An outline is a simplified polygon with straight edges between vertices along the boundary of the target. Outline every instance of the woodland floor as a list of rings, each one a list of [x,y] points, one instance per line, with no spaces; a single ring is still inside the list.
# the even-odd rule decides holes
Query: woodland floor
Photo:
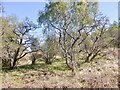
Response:
[[[71,75],[71,70],[68,69],[63,60],[60,60],[55,62],[54,61],[52,65],[47,65],[42,61],[38,61],[37,60],[36,65],[32,65],[32,66],[28,64],[24,65],[18,66],[18,68],[10,71],[6,70],[2,70],[2,74],[1,72],[2,78],[2,88],[118,88],[118,59],[117,55],[115,56],[114,56],[111,54],[108,55],[109,59],[104,59],[106,58],[101,59],[97,59],[89,63],[85,63],[81,65],[77,72],[77,75],[74,79]]]

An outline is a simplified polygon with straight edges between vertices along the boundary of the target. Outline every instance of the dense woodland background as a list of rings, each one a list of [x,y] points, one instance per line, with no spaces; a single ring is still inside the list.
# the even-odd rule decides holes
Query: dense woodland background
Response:
[[[118,22],[110,23],[108,18],[98,11],[99,7],[97,2],[50,2],[46,4],[44,11],[39,11],[38,22],[38,24],[35,24],[26,17],[22,22],[18,21],[17,17],[9,16],[4,16],[0,17],[1,23],[0,21],[1,29],[0,35],[2,43],[0,45],[1,49],[0,56],[2,69],[1,73],[2,79],[2,88],[15,88],[17,87],[22,88],[26,87],[27,88],[33,87],[32,88],[38,87],[39,88],[82,88],[80,87],[89,88],[99,88],[97,87],[104,88],[104,87],[111,88],[118,88],[118,52],[120,45],[119,39],[119,35],[118,35],[120,31],[118,30],[119,26]],[[44,37],[37,38],[31,33],[34,31],[39,29],[37,28],[42,28],[43,35]],[[5,12],[3,7],[1,7],[3,13]]]

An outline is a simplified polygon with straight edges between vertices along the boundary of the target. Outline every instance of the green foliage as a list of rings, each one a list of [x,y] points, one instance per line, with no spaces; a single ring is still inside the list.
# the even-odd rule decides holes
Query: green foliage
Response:
[[[12,68],[15,66],[17,61],[25,56],[28,53],[25,53],[27,50],[29,46],[30,42],[30,40],[28,40],[28,36],[27,36],[30,31],[31,30],[32,30],[36,29],[36,25],[35,24],[31,22],[27,19],[26,20],[22,22],[17,22],[19,21],[15,18],[17,17],[13,17],[7,16],[9,17],[1,17],[2,21],[2,36],[1,34],[2,42],[2,51],[3,53],[2,58],[3,62],[5,62],[8,63],[4,60],[10,61],[10,63],[9,67]],[[2,63],[4,64],[6,63]]]
[[[119,44],[120,43],[119,40],[119,31],[117,22],[114,22],[109,28],[106,32],[106,41],[108,42],[112,40],[113,40],[110,46],[113,47],[120,47]]]
[[[67,65],[63,66],[65,62],[64,60],[61,60],[61,62],[54,62],[54,56],[55,56],[60,52],[58,51],[62,52],[64,57],[69,61],[68,66],[71,65],[71,67],[74,67],[73,61],[75,63],[81,64],[80,63],[79,59],[93,59],[98,56],[98,52],[101,52],[102,48],[104,49],[108,47],[109,47],[109,42],[114,39],[111,46],[113,46],[119,43],[117,39],[118,39],[117,28],[117,23],[115,23],[110,26],[108,24],[108,19],[98,13],[98,3],[96,2],[49,2],[46,6],[44,11],[40,12],[39,13],[38,22],[41,27],[43,27],[43,32],[45,39],[44,43],[39,48],[39,43],[38,39],[33,36],[29,35],[29,31],[32,30],[36,29],[36,25],[35,25],[27,20],[24,22],[18,22],[16,18],[14,17],[6,17],[0,18],[3,22],[1,24],[3,23],[2,32],[2,50],[4,54],[3,62],[3,66],[10,66],[11,62],[12,62],[16,59],[17,62],[21,57],[22,59],[28,50],[29,47],[31,52],[40,48],[41,48],[45,58],[45,62],[53,62],[51,65],[46,65],[45,63],[33,65],[30,65],[20,66],[19,69],[29,69],[44,68],[48,68],[54,70],[61,70],[65,71],[66,70],[66,66]],[[37,56],[37,52],[33,53],[33,54]],[[83,50],[80,52],[78,51]]]
[[[53,3],[55,2],[49,2],[51,3],[47,4],[45,9],[44,12],[40,12],[39,14],[39,18],[38,19],[39,25],[43,25],[42,24],[45,26],[45,30],[49,30],[49,29],[51,30],[52,28],[55,29],[53,28],[55,27],[51,27],[51,23],[50,25],[51,21],[53,25],[54,23],[57,27],[58,25],[58,28],[62,28],[63,26],[63,29],[66,22],[66,26],[68,22],[69,23],[71,24],[69,25],[71,29],[74,25],[74,30],[78,28],[81,25],[85,26],[84,25],[92,24],[94,15],[97,13],[97,3],[91,2],[92,3],[76,2],[59,2]],[[94,6],[94,10],[93,8]],[[65,21],[66,20],[68,21]]]
[[[109,40],[106,39],[108,39],[106,35],[105,34],[107,30],[109,25],[108,24],[109,20],[104,16],[99,13],[98,12],[98,3],[96,2],[58,2],[56,3],[52,2],[46,5],[45,12],[41,12],[39,15],[38,21],[40,25],[44,25],[45,26],[44,31],[48,32],[49,30],[57,32],[56,36],[58,36],[59,40],[59,45],[61,46],[65,59],[66,57],[66,63],[68,59],[71,63],[72,64],[66,65],[70,66],[75,67],[76,59],[77,57],[74,55],[77,53],[82,51],[82,52],[86,58],[86,60],[90,61],[92,60],[100,54],[102,50],[109,47],[110,42],[112,39],[113,38],[109,38]]]
[[[45,42],[44,43],[41,47],[43,50],[45,54],[45,60],[46,58],[45,62],[48,63],[52,63],[53,60],[55,55],[57,55],[58,51],[59,51],[58,46],[58,44],[56,40],[56,37],[51,35],[47,35],[46,38]]]
[[[17,39],[19,38],[17,36],[13,31],[16,26],[15,22],[16,24],[16,17],[7,17],[5,18],[1,17],[2,21],[2,26],[3,24],[2,29],[2,36],[1,34],[2,42],[2,47],[1,45],[2,49],[2,66],[10,66],[11,60],[13,56],[14,52],[18,46],[19,46],[17,41],[19,41]]]

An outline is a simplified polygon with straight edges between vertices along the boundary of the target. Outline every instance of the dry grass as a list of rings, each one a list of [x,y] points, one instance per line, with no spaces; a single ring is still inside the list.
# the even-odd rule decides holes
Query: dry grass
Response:
[[[59,61],[55,62],[51,65],[47,65],[42,61],[38,61],[37,64],[32,66],[30,65],[19,66],[17,69],[9,71],[7,70],[5,71],[4,69],[2,72],[2,87],[5,88],[11,87],[14,88],[52,88],[82,88],[80,87],[87,88],[117,88],[118,82],[118,60],[116,55],[115,57],[110,55],[113,55],[111,54],[108,55],[111,56],[111,58],[107,59],[102,58],[104,59],[94,60],[93,62],[87,63],[81,65],[77,72],[77,76],[75,78],[71,77],[71,72],[66,66],[64,61]]]

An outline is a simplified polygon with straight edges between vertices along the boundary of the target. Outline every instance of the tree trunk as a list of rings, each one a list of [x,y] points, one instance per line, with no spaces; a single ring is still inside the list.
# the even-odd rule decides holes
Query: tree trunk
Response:
[[[36,59],[34,54],[32,54],[32,61],[31,65],[35,65]]]
[[[10,59],[8,59],[9,63],[9,67],[13,66],[12,65],[11,62],[13,61]]]
[[[14,59],[13,65],[13,69],[15,67],[17,60],[18,59]]]
[[[47,52],[47,55],[45,59],[46,59],[45,62],[47,64],[52,64],[51,58]]]
[[[12,66],[11,65],[10,69],[14,69],[15,66],[18,59],[17,58],[20,50],[20,46],[15,53]]]
[[[46,64],[52,64],[52,62],[50,58],[48,56],[46,59]]]
[[[90,58],[90,62],[91,61],[98,55],[99,51],[98,51]]]
[[[9,69],[11,70],[14,69],[15,65],[16,65],[17,59],[15,59],[14,58],[13,63],[10,67]]]
[[[72,69],[72,68],[69,63],[68,60],[68,55],[66,53],[65,56],[64,55],[66,62],[66,64],[68,68]]]
[[[92,54],[91,52],[90,54],[88,54],[85,60],[85,62],[89,62],[90,60],[90,58]]]
[[[72,58],[72,63],[71,61],[72,65],[72,75],[73,77],[76,76],[76,71],[77,67],[75,55],[75,52],[72,52],[71,58],[72,56],[71,60]]]

